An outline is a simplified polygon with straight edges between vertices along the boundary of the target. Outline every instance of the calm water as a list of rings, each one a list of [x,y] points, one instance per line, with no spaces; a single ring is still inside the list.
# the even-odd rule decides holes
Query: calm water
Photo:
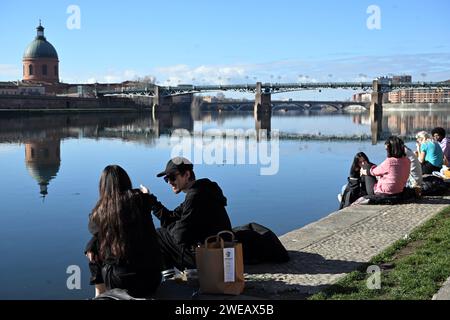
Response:
[[[93,288],[88,285],[89,272],[83,250],[88,239],[87,218],[97,199],[99,175],[107,164],[119,164],[127,170],[135,186],[146,184],[168,208],[173,208],[183,201],[183,195],[174,195],[162,179],[156,179],[155,174],[163,169],[174,146],[170,138],[175,129],[184,129],[188,132],[212,129],[239,129],[248,130],[270,128],[273,132],[277,129],[291,138],[279,140],[279,171],[273,175],[261,175],[262,164],[234,164],[229,162],[217,164],[196,164],[195,169],[197,177],[207,177],[219,183],[228,199],[228,211],[234,227],[253,221],[267,226],[280,235],[319,219],[338,208],[336,194],[345,182],[353,154],[360,151],[365,151],[373,162],[380,163],[385,157],[383,142],[373,145],[369,137],[373,132],[381,137],[391,134],[413,136],[415,132],[437,126],[449,127],[450,116],[446,113],[414,112],[386,112],[377,133],[372,128],[367,114],[302,114],[286,112],[275,114],[269,119],[254,119],[252,113],[216,113],[163,115],[156,117],[140,114],[69,114],[25,115],[0,114],[0,192],[1,196],[0,227],[0,299],[84,299],[92,296]],[[67,290],[67,266],[76,265],[81,268],[81,290]],[[253,138],[248,138],[247,145],[260,146]],[[305,135],[316,135],[320,140],[305,140]],[[202,144],[198,138],[193,139],[193,143]],[[227,152],[235,148],[228,146]]]

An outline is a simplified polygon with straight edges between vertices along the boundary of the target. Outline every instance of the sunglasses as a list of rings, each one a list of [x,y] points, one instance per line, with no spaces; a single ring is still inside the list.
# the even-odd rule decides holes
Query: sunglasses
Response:
[[[180,176],[180,173],[173,173],[175,174],[170,174],[165,176],[164,179],[164,180],[167,184],[170,180],[170,182],[174,182],[176,179],[179,174]]]

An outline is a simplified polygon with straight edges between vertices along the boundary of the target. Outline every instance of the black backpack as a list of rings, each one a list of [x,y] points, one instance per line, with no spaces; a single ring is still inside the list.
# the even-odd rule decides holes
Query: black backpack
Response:
[[[348,178],[348,184],[347,184],[343,194],[339,209],[340,210],[349,206],[359,198],[362,194],[361,182],[360,179],[354,179]]]
[[[439,196],[445,194],[449,189],[449,188],[448,184],[438,177],[429,175],[431,176],[426,176],[423,178],[422,189],[422,195],[425,196]]]
[[[266,263],[270,262],[275,263],[281,263],[289,261],[289,255],[277,236],[271,230],[266,227],[256,223],[250,223],[245,225],[233,228],[236,240],[242,243],[243,251],[244,264],[251,264]]]

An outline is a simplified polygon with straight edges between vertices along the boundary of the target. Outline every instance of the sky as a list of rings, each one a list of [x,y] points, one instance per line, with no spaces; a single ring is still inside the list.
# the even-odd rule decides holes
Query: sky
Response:
[[[96,82],[115,82],[152,76],[160,85],[192,84],[226,84],[264,82],[289,82],[368,81],[379,76],[394,74],[411,74],[416,81],[438,81],[450,79],[450,2],[446,0],[412,1],[400,0],[350,0],[344,1],[322,0],[310,1],[288,0],[267,1],[241,0],[215,1],[209,0],[129,1],[42,0],[38,1],[2,0],[0,4],[0,81],[22,79],[22,53],[36,35],[36,28],[41,18],[47,39],[57,50],[60,62],[60,80],[66,82],[91,83]]]

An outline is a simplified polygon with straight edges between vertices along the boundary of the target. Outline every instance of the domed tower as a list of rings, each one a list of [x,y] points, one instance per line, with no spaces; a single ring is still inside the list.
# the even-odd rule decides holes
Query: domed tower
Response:
[[[44,26],[43,28],[40,22],[37,31],[37,36],[28,46],[25,51],[23,57],[23,81],[29,81],[57,83],[59,82],[59,64],[58,55],[54,47],[46,39],[44,35]]]
[[[56,177],[60,167],[60,139],[53,138],[48,140],[38,140],[25,143],[25,162],[30,175],[37,181],[40,187],[40,193],[44,198],[48,193],[48,187],[50,180]]]

